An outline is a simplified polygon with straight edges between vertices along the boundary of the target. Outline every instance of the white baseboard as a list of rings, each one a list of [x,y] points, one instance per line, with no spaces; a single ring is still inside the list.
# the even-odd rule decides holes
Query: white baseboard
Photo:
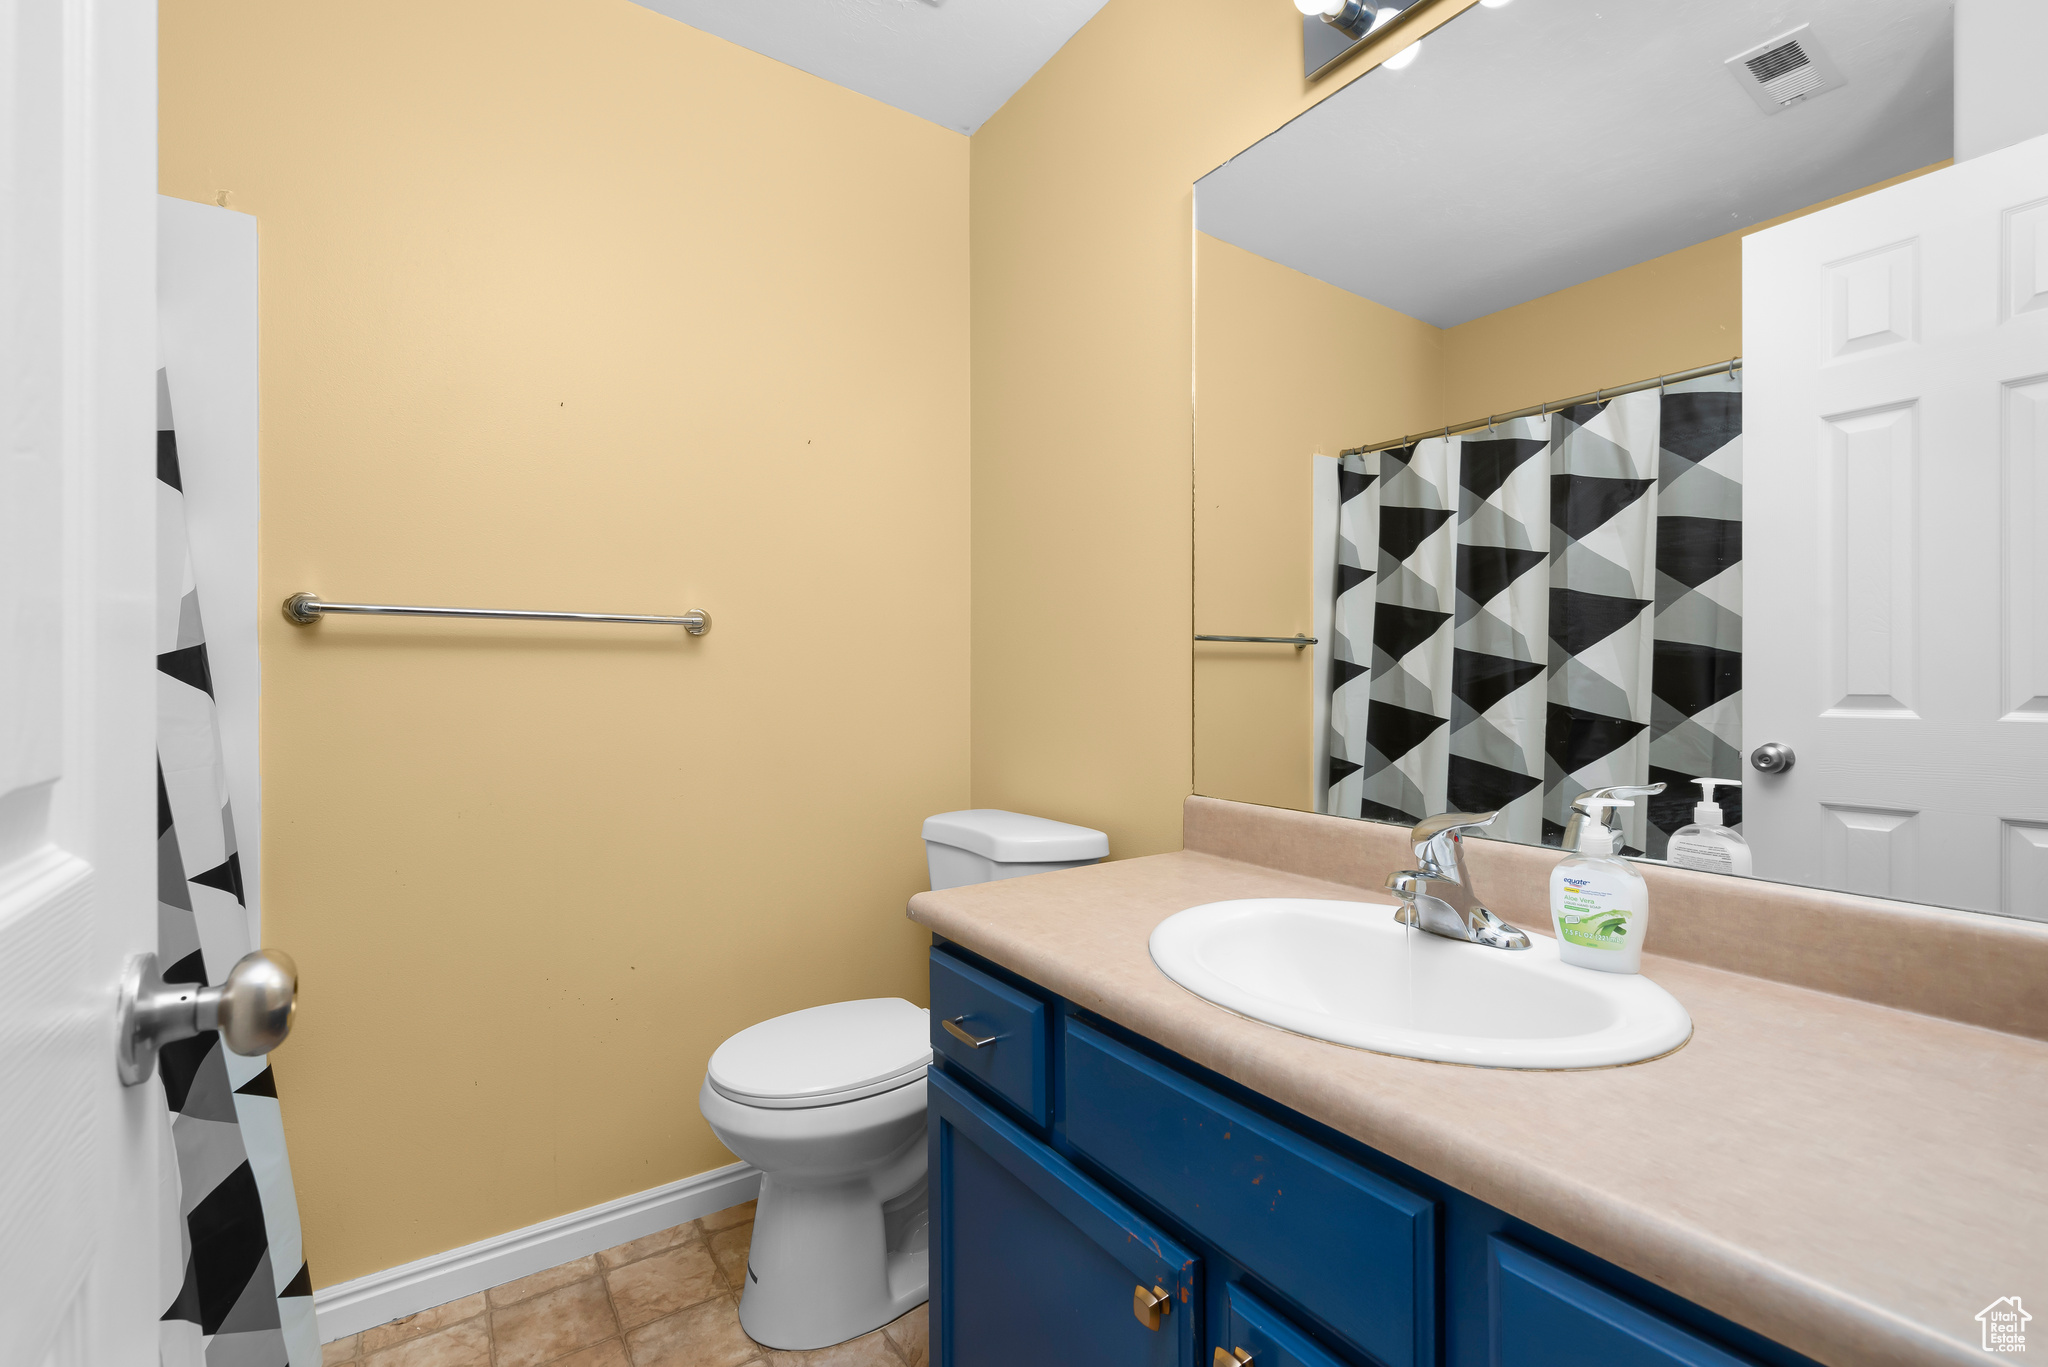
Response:
[[[761,1174],[744,1162],[727,1166],[314,1292],[320,1338],[324,1343],[436,1306],[756,1198]]]

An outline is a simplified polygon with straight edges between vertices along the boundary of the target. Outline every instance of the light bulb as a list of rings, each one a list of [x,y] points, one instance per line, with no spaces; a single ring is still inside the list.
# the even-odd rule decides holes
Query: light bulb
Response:
[[[1489,8],[1502,8],[1512,2],[1512,0],[1480,0],[1481,6]]]
[[[1344,0],[1294,0],[1298,11],[1305,16],[1314,17],[1341,14],[1344,7]]]
[[[1422,43],[1419,39],[1386,59],[1381,65],[1387,69],[1400,70],[1411,64],[1419,53]]]

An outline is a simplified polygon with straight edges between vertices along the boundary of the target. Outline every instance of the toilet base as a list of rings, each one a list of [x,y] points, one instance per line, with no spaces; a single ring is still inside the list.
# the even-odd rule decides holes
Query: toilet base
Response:
[[[874,1182],[864,1179],[823,1184],[782,1181],[769,1172],[762,1178],[739,1313],[741,1326],[752,1340],[771,1348],[795,1351],[826,1347],[860,1337],[906,1314],[928,1299],[928,1222],[925,1178],[921,1172],[912,1187],[885,1203],[878,1202]]]

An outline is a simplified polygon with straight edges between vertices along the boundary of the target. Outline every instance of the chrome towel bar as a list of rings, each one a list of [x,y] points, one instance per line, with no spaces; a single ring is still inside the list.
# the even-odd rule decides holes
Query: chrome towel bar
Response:
[[[1196,641],[1211,642],[1264,643],[1289,644],[1299,650],[1309,645],[1318,643],[1318,639],[1298,633],[1290,637],[1263,636],[1213,635],[1197,634],[1192,638]]]
[[[285,617],[296,625],[309,626],[328,614],[349,614],[623,623],[682,627],[690,636],[701,636],[710,629],[710,615],[700,609],[676,616],[588,613],[524,610],[327,602],[310,593],[301,592],[290,596],[282,604]]]

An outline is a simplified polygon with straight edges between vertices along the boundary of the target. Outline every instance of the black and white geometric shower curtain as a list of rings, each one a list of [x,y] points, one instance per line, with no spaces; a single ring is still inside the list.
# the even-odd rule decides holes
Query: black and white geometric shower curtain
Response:
[[[1661,859],[1670,834],[1691,821],[1698,777],[1741,777],[1741,398],[1739,377],[1716,375],[1469,433],[1341,458],[1332,655],[1327,812],[1411,824],[1441,811],[1501,811],[1489,835],[1522,842],[1558,844],[1573,800],[1590,787],[1665,781],[1666,794],[1624,813],[1625,848]],[[1721,799],[1730,825],[1741,820],[1738,788]]]
[[[229,1053],[214,1031],[164,1046],[158,1059],[177,1160],[181,1277],[165,1289],[160,1346],[162,1367],[317,1367],[321,1354],[275,1084],[266,1060]],[[188,541],[183,489],[166,373],[158,371],[158,562],[157,571],[159,883],[158,954],[167,982],[216,982],[253,945],[221,750],[213,687]]]

